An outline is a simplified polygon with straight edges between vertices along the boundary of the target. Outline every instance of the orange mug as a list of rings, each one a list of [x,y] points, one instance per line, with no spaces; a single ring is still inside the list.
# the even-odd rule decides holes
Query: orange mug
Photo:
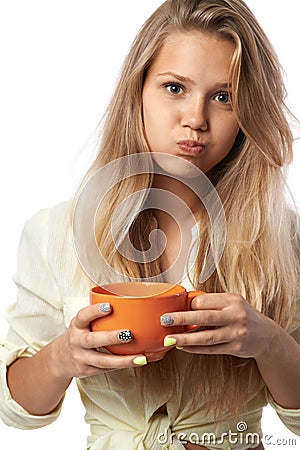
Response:
[[[117,329],[129,329],[133,335],[133,340],[125,344],[117,344],[104,347],[114,354],[123,355],[143,353],[147,358],[159,357],[159,355],[166,353],[169,349],[163,346],[164,338],[169,334],[191,331],[197,327],[194,325],[186,325],[163,327],[160,322],[160,317],[167,313],[190,310],[192,301],[195,297],[204,293],[201,291],[195,291],[187,292],[185,288],[180,285],[174,285],[167,283],[126,282],[94,287],[90,291],[90,304],[110,303],[112,311],[110,315],[94,320],[91,324],[92,331],[109,331]]]

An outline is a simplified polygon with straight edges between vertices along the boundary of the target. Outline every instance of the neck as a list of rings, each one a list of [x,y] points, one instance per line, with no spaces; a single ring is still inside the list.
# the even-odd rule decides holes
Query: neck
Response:
[[[197,219],[203,206],[201,201],[197,196],[190,188],[180,181],[168,176],[160,175],[155,175],[152,187],[160,190],[163,192],[155,191],[153,192],[152,197],[155,201],[159,199],[159,204],[161,205],[161,209],[154,207],[155,211],[155,215],[160,226],[168,222],[172,221],[171,215],[168,211],[174,211],[176,215],[175,217],[186,223],[193,222]]]

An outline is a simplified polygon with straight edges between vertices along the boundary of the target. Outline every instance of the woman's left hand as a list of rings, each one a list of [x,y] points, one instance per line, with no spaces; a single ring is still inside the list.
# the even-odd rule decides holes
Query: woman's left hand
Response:
[[[176,325],[197,325],[199,329],[192,332],[187,332],[180,334],[171,334],[166,337],[164,342],[166,346],[175,345],[186,352],[202,354],[228,354],[243,358],[257,358],[267,353],[273,337],[280,327],[273,321],[252,307],[241,295],[222,293],[214,294],[203,294],[194,298],[191,304],[191,311],[177,312],[172,313],[162,316],[161,324],[165,326]]]

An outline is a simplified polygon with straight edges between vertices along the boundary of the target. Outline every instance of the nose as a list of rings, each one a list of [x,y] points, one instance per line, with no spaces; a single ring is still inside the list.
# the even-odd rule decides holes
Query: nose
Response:
[[[185,105],[182,111],[182,118],[181,122],[183,127],[189,127],[194,130],[198,130],[205,131],[208,129],[208,120],[207,105],[205,99],[190,99]]]

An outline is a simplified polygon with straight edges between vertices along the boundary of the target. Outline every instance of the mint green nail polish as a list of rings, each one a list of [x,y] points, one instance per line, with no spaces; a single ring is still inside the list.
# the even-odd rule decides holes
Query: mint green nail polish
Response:
[[[133,363],[137,365],[145,365],[147,364],[147,360],[145,356],[142,356],[134,358]]]
[[[164,346],[166,347],[171,346],[176,344],[176,342],[177,342],[175,338],[169,337],[165,337],[164,342]]]

